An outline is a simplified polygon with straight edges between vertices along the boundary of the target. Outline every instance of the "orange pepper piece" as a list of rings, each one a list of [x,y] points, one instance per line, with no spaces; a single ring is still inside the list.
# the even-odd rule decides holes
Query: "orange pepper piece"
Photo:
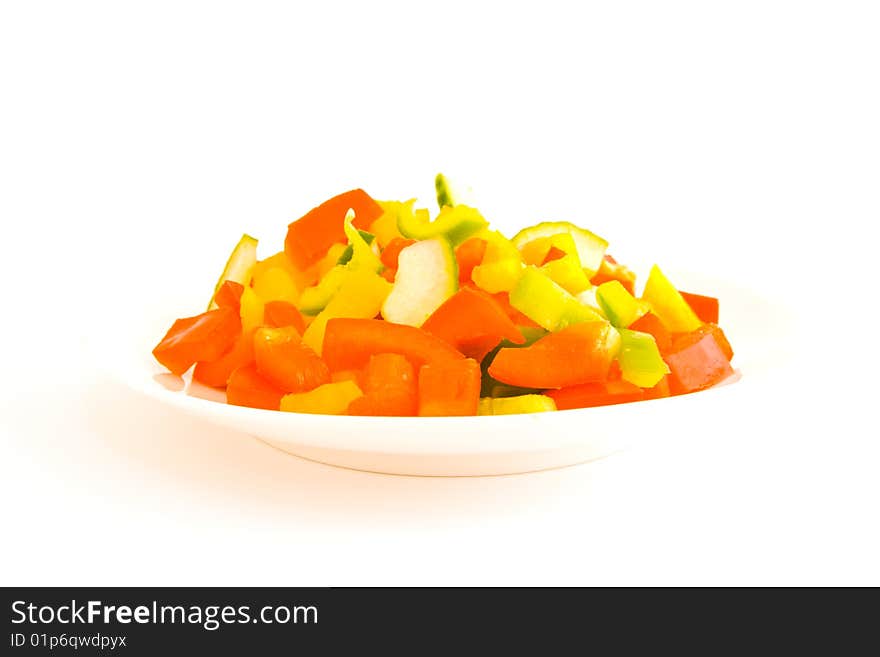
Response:
[[[497,380],[511,385],[537,389],[557,388],[606,380],[616,348],[610,324],[604,321],[589,321],[570,326],[541,338],[528,347],[518,348],[502,348],[495,357],[488,370],[489,374]]]
[[[244,288],[241,284],[227,279],[220,287],[215,295],[214,300],[218,307],[229,307],[233,308],[237,311],[240,305],[240,301]]]
[[[603,283],[615,280],[619,281],[629,293],[635,295],[635,273],[630,270],[626,267],[617,263],[612,256],[605,254],[599,270],[590,280],[593,285],[597,286]]]
[[[516,344],[522,344],[525,340],[514,324],[497,301],[487,294],[471,287],[464,287],[444,302],[422,325],[423,330],[444,340],[467,356],[480,360],[504,338]]]
[[[381,251],[380,259],[386,268],[394,270],[398,269],[398,258],[401,251],[405,248],[415,243],[416,240],[400,237],[396,237]]]
[[[472,281],[472,274],[473,270],[476,266],[480,265],[484,257],[487,246],[487,241],[480,238],[473,237],[466,240],[455,249],[455,255],[458,266],[460,284],[463,285]]]
[[[299,219],[289,224],[284,246],[285,252],[299,270],[303,271],[319,261],[333,244],[346,242],[343,226],[346,213],[350,209],[354,210],[355,216],[353,226],[366,231],[373,221],[383,214],[382,208],[362,189],[354,189],[333,197],[311,210]]]
[[[476,360],[468,359],[423,365],[419,370],[418,389],[418,415],[423,416],[458,416],[477,415],[481,385],[481,368]]]
[[[372,355],[382,353],[395,353],[404,356],[416,367],[420,367],[426,363],[465,358],[462,354],[446,342],[418,328],[375,319],[343,318],[332,318],[327,322],[322,351],[323,356],[331,371],[358,369],[365,367]]]
[[[253,338],[253,331],[241,333],[232,348],[218,359],[213,361],[200,361],[196,363],[193,373],[193,379],[205,385],[220,388],[225,387],[229,378],[234,370],[254,362]]]
[[[229,378],[226,391],[227,402],[234,405],[271,410],[280,410],[280,402],[285,393],[270,383],[258,373],[254,365],[249,365],[236,369]]]
[[[293,326],[300,335],[304,333],[306,328],[305,321],[299,310],[291,303],[281,300],[267,302],[264,307],[264,322],[267,326],[277,328],[288,326]]]
[[[275,387],[286,393],[305,392],[330,381],[330,372],[325,362],[308,346],[302,343],[301,336],[293,326],[277,328],[264,327],[257,329],[254,335],[254,352],[256,367],[259,374]]]
[[[509,301],[509,292],[500,292],[491,295],[494,300],[502,307],[504,311],[513,322],[517,326],[540,328],[538,324],[512,306]]]
[[[633,384],[621,380],[616,381],[587,383],[548,391],[544,393],[555,401],[558,410],[592,407],[625,403],[645,398],[645,391]]]
[[[710,323],[717,324],[719,317],[719,301],[717,298],[679,291],[682,296],[700,320],[706,323]]]
[[[655,341],[661,354],[667,353],[670,349],[672,345],[672,335],[658,317],[650,311],[627,327],[631,330],[651,334],[655,339]]]
[[[193,317],[176,320],[163,338],[152,352],[155,358],[170,371],[176,375],[182,375],[196,362],[202,360],[210,361],[217,359],[230,349],[241,331],[241,324],[238,311],[227,306],[214,309]]]
[[[669,375],[667,374],[652,388],[646,389],[644,390],[646,399],[654,399],[667,397],[671,396],[671,392],[669,380]]]
[[[412,416],[417,414],[418,404],[417,382],[413,365],[403,356],[396,353],[382,353],[371,356],[362,374],[358,378],[359,386],[365,395],[352,401],[348,408],[348,415],[399,416]]]

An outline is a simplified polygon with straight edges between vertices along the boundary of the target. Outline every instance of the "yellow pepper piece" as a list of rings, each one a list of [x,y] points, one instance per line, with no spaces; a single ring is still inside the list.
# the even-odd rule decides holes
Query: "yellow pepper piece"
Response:
[[[308,392],[286,395],[281,399],[280,410],[287,412],[318,414],[341,415],[345,414],[349,404],[355,399],[364,395],[355,382],[349,380],[335,383],[324,384]]]
[[[415,202],[415,199],[406,202],[392,201],[376,201],[385,212],[369,226],[368,231],[374,235],[377,242],[383,249],[394,239],[402,236],[398,229],[397,223],[399,215],[401,211],[407,211],[412,212],[412,207]]]
[[[342,285],[326,306],[309,325],[303,336],[303,341],[317,353],[321,355],[326,325],[329,319],[338,317],[361,318],[372,318],[378,315],[386,298],[392,289],[392,284],[374,271],[350,272]]]
[[[269,267],[258,272],[253,278],[252,286],[257,295],[265,302],[276,301],[285,301],[295,305],[299,298],[300,294],[293,279],[286,269],[279,267]]]
[[[249,286],[245,286],[240,301],[240,314],[242,325],[242,332],[245,333],[261,326],[264,321],[264,302],[256,292]]]
[[[551,261],[540,267],[548,277],[562,287],[571,294],[576,295],[590,288],[591,284],[583,268],[582,269],[576,255],[566,255],[561,258]]]
[[[348,245],[341,243],[336,243],[331,246],[325,256],[308,271],[314,273],[314,280],[308,285],[313,285],[319,280],[325,276],[337,263],[342,254],[346,249]]]
[[[669,331],[675,333],[688,333],[696,330],[703,324],[672,283],[667,279],[658,266],[654,265],[651,270],[641,299],[650,303],[653,311]]]
[[[521,246],[520,249],[523,260],[527,265],[541,266],[548,254],[551,248],[554,247],[575,258],[579,268],[581,265],[578,257],[576,244],[571,234],[567,233],[559,233],[553,235],[537,238]]]
[[[524,266],[520,252],[510,241],[497,231],[483,232],[479,236],[487,241],[487,247],[481,264],[473,268],[472,279],[477,286],[490,293],[508,292],[514,288],[522,275]]]

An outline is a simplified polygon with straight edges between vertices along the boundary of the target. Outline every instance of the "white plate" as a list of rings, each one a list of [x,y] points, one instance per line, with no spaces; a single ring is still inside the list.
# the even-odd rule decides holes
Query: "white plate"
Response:
[[[119,327],[100,347],[109,369],[130,387],[190,414],[204,418],[214,424],[255,436],[279,449],[311,460],[355,469],[396,474],[444,476],[498,475],[547,469],[594,460],[626,448],[641,437],[650,437],[653,427],[681,424],[686,431],[688,413],[721,414],[736,412],[743,393],[750,385],[750,380],[774,369],[785,319],[779,308],[751,292],[721,281],[676,272],[673,280],[683,289],[711,293],[721,298],[721,322],[734,348],[738,376],[715,388],[691,395],[610,406],[537,414],[491,417],[386,418],[294,414],[225,405],[223,393],[171,375],[155,362],[150,351],[176,317],[196,314],[204,300],[197,299],[186,304],[163,304],[164,310],[133,318],[131,328]]]

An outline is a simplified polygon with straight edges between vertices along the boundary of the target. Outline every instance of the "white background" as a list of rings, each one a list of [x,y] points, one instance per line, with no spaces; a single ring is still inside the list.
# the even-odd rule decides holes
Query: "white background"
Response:
[[[880,584],[878,560],[877,284],[866,264],[876,258],[880,197],[880,22],[873,2],[600,3],[551,2],[315,3],[79,3],[5,2],[0,9],[0,214],[3,230],[0,407],[0,584],[280,584]],[[226,432],[139,397],[98,372],[90,345],[114,330],[114,319],[179,286],[209,289],[232,243],[246,230],[279,249],[287,223],[331,194],[360,185],[379,198],[430,197],[433,174],[441,170],[472,185],[487,216],[506,231],[545,218],[573,218],[610,239],[613,253],[650,252],[657,261],[718,275],[760,292],[793,317],[790,339],[767,347],[791,358],[768,361],[772,385],[722,417],[695,414],[656,430],[649,445],[599,462],[531,475],[469,479],[423,479],[352,472],[287,457],[244,435]]]

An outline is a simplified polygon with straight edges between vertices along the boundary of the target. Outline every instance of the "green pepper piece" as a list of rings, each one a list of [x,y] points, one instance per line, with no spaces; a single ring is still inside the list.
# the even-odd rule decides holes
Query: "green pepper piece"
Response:
[[[435,179],[435,187],[438,205],[441,208],[445,206],[454,207],[457,203],[457,195],[453,190],[447,178],[442,173],[438,173]]]
[[[343,265],[348,263],[352,258],[354,251],[352,244],[349,244],[341,254],[337,261],[337,265]],[[372,244],[376,236],[367,231],[361,230],[357,231],[367,244]]]
[[[651,334],[634,331],[627,329],[619,329],[621,340],[621,347],[618,358],[623,380],[627,381],[642,388],[652,388],[670,371],[668,366],[662,358],[654,338]]]
[[[634,298],[624,286],[618,280],[612,280],[598,286],[596,293],[596,298],[604,313],[615,327],[625,328],[650,311],[650,303]]]
[[[549,331],[556,331],[573,324],[588,321],[605,320],[600,314],[580,302],[563,288],[554,282],[542,272],[533,266],[528,266],[524,271],[518,283],[510,293],[510,304],[542,327]]]
[[[486,227],[488,223],[477,210],[468,206],[459,204],[454,206],[444,205],[434,221],[430,221],[426,211],[419,210],[413,211],[411,205],[407,204],[401,208],[398,218],[398,229],[403,236],[411,239],[422,240],[440,236],[445,237],[454,247]]]

